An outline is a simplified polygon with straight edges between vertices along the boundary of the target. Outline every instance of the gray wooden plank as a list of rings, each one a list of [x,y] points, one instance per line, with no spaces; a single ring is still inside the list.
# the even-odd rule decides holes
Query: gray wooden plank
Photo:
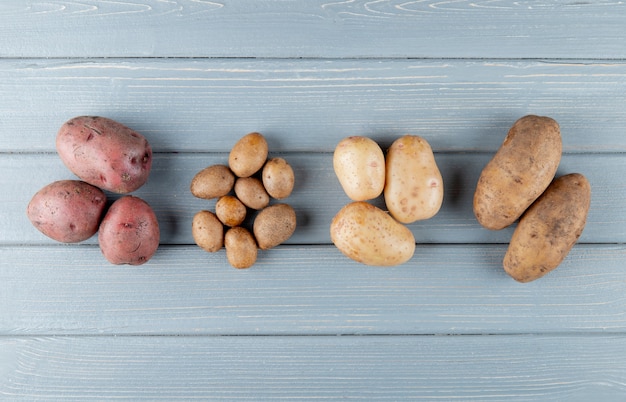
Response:
[[[493,1],[337,1],[319,0],[299,2],[244,0],[198,1],[193,0],[57,1],[36,1],[4,0],[0,6],[0,57],[331,57],[368,57],[573,58],[626,58],[624,21],[626,17],[626,6],[618,1],[571,2],[563,1],[521,2],[509,0]]]
[[[415,399],[438,400],[523,401],[535,400],[552,401],[623,400],[626,396],[626,363],[619,356],[626,355],[626,339],[622,336],[450,336],[446,337],[367,336],[359,337],[98,337],[0,338],[0,397],[12,400],[212,400],[216,399],[239,400],[361,399],[372,400],[400,400]]]
[[[438,334],[495,334],[622,333],[626,330],[624,264],[626,249],[623,245],[576,245],[559,268],[537,281],[527,284],[519,284],[505,274],[501,264],[506,248],[502,245],[418,245],[414,257],[404,265],[387,268],[364,266],[348,259],[332,246],[283,246],[260,253],[256,264],[248,270],[236,270],[228,265],[224,250],[211,255],[193,246],[162,246],[147,264],[139,267],[109,265],[95,246],[0,247],[0,335],[255,335]]]
[[[62,123],[76,115],[100,115],[115,119],[144,134],[158,152],[228,152],[234,139],[254,130],[269,135],[273,151],[331,152],[340,139],[349,135],[365,135],[384,140],[407,133],[421,134],[430,139],[435,151],[496,151],[514,120],[526,114],[540,114],[555,118],[561,124],[566,152],[626,152],[626,78],[626,64],[621,61],[378,60],[263,60],[177,59],[57,60],[36,59],[32,60],[0,60],[0,152],[54,152],[54,138]]]

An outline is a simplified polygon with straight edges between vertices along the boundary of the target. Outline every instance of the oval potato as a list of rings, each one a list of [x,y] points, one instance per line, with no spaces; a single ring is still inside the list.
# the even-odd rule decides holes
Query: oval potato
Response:
[[[192,221],[192,233],[194,240],[198,246],[208,252],[217,252],[223,247],[224,237],[224,228],[222,223],[215,214],[207,210],[203,210],[195,214]]]
[[[239,269],[243,269],[251,267],[256,261],[258,252],[257,245],[253,236],[247,229],[239,226],[228,229],[226,233],[224,242],[226,250],[227,259],[232,267]]]
[[[260,210],[269,205],[270,197],[266,191],[261,180],[255,177],[245,177],[243,178],[238,178],[235,183],[234,190],[237,197],[244,205],[252,209]]]
[[[344,191],[348,197],[354,201],[363,201],[373,199],[377,197],[382,193],[385,183],[385,158],[382,150],[376,142],[369,138],[361,136],[351,136],[340,141],[335,148],[333,156],[333,165],[335,173]]]
[[[503,262],[504,269],[511,277],[520,282],[528,282],[538,279],[556,268],[565,258],[580,236],[585,226],[591,199],[591,187],[584,175],[573,173],[561,177],[553,181],[545,191],[522,216],[513,234]]]
[[[253,232],[260,249],[265,250],[272,248],[284,242],[292,236],[296,228],[296,214],[293,208],[287,204],[276,204],[263,209],[256,217],[253,224]]]
[[[231,170],[226,165],[213,165],[203,169],[195,175],[190,184],[190,192],[196,197],[204,199],[211,199],[220,197],[228,194],[233,188],[235,177]]]
[[[294,171],[285,159],[276,157],[267,161],[263,168],[262,174],[261,174],[263,185],[268,194],[272,197],[279,200],[289,197],[293,190],[295,182],[295,178]]]
[[[474,196],[473,205],[474,213],[479,223],[487,229],[500,230],[514,223],[524,212],[543,192],[554,178],[561,158],[562,142],[558,122],[548,117],[529,115],[521,118],[514,123],[500,148],[484,168],[478,181]]]
[[[386,179],[384,191],[384,199],[390,214],[401,223],[408,223],[431,218],[438,212],[442,205],[444,193],[443,180],[435,159],[432,149],[426,140],[416,135],[406,135],[397,139],[388,150],[386,158]]]
[[[262,134],[254,132],[246,135],[237,141],[231,150],[228,161],[230,169],[239,177],[248,177],[259,171],[266,162],[268,154],[268,145],[266,140]]]
[[[246,206],[236,197],[230,195],[226,195],[219,198],[215,206],[215,212],[218,218],[224,225],[232,227],[240,225],[245,219],[247,212]]]
[[[367,265],[390,266],[406,263],[413,255],[415,250],[415,240],[411,231],[405,226],[380,209],[366,202],[361,201],[349,203],[340,210],[333,219],[330,228],[331,240],[342,253],[353,260]]]

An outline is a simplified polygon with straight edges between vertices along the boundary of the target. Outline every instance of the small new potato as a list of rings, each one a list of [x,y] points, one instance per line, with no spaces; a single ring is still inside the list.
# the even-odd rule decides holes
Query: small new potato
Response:
[[[384,190],[384,199],[390,214],[398,221],[406,224],[433,217],[440,209],[443,201],[444,191],[443,180],[435,159],[432,149],[428,142],[420,136],[414,135],[406,135],[394,141],[388,150],[386,158],[386,178]]]
[[[101,250],[106,259],[113,264],[141,265],[150,260],[158,248],[160,237],[159,227],[156,215],[148,203],[139,197],[126,195],[113,202],[100,225],[98,237]]]
[[[224,228],[222,223],[215,214],[207,210],[203,210],[195,214],[192,221],[192,233],[194,240],[198,246],[208,252],[217,252],[223,247],[224,237]]]
[[[269,205],[270,197],[262,183],[257,177],[246,177],[244,178],[238,178],[235,183],[234,190],[237,197],[245,206],[255,210],[260,210]]]
[[[226,250],[227,259],[232,267],[239,269],[243,269],[251,267],[256,261],[258,252],[257,245],[253,236],[248,230],[240,226],[228,229],[226,233],[224,242]]]
[[[239,177],[248,177],[259,171],[266,162],[268,154],[268,145],[266,140],[262,134],[255,132],[246,135],[239,140],[233,147],[230,152],[228,161],[230,169]]]
[[[97,232],[106,204],[106,196],[102,190],[85,182],[77,180],[60,180],[47,185],[38,191],[32,198],[27,207],[27,215],[32,224],[45,235],[59,242],[74,243],[83,241],[91,237]]]
[[[404,263],[411,259],[415,250],[415,240],[411,231],[405,226],[380,209],[366,202],[361,201],[349,203],[340,210],[332,220],[330,228],[331,240],[342,253],[353,260],[367,265],[384,266],[392,266]]]
[[[558,178],[552,182],[546,190],[531,206],[522,216],[515,230],[504,258],[503,265],[505,270],[511,277],[520,282],[529,282],[537,279],[558,267],[565,258],[581,235],[585,226],[591,199],[591,188],[587,179],[582,174],[572,173]]]
[[[204,199],[211,199],[220,197],[228,194],[233,188],[235,180],[235,177],[231,170],[227,166],[218,164],[207,167],[197,173],[191,181],[190,188],[191,193],[196,197]]]
[[[348,197],[354,201],[363,201],[373,199],[379,196],[383,191],[385,183],[385,158],[382,150],[376,142],[369,138],[361,136],[351,136],[340,141],[336,147],[333,156],[333,167],[336,175],[344,191]]]
[[[242,224],[245,219],[247,212],[246,206],[236,197],[230,195],[226,195],[219,198],[215,206],[215,212],[218,218],[224,225],[232,227]]]
[[[284,242],[290,238],[295,231],[296,227],[296,214],[293,208],[287,204],[276,204],[263,209],[256,217],[253,224],[253,232],[260,249],[265,250],[272,248]]]
[[[501,146],[482,171],[476,187],[473,203],[474,214],[481,225],[487,229],[499,230],[509,226],[519,218],[526,210],[543,192],[554,178],[561,158],[562,144],[559,125],[556,121],[548,117],[529,115],[521,118],[514,123]]]
[[[133,130],[117,122],[107,118],[95,116],[78,116],[64,123],[57,134],[56,145],[59,156],[67,167],[82,180],[99,188],[117,193],[128,193],[136,190],[146,183],[152,166],[152,149],[145,137]]]
[[[277,157],[267,161],[263,168],[262,175],[261,175],[263,184],[268,194],[272,197],[279,200],[289,197],[293,190],[295,182],[295,178],[294,171],[285,159]]]

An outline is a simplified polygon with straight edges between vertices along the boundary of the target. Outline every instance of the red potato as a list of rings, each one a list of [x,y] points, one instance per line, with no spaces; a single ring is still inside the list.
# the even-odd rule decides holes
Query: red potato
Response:
[[[136,190],[147,182],[152,163],[152,149],[145,137],[129,128],[108,118],[93,116],[80,116],[72,119],[63,124],[57,135],[56,146],[58,153],[65,165],[82,180],[100,188],[117,193],[128,193]]]
[[[76,180],[61,180],[52,183],[39,190],[33,197],[27,207],[27,216],[35,227],[45,235],[59,242],[74,243],[83,241],[91,237],[97,232],[106,204],[106,196],[102,190],[85,182]]]
[[[138,197],[132,196],[123,196],[112,204],[100,225],[98,237],[101,250],[106,259],[113,264],[118,264],[140,265],[146,263],[155,253],[159,245],[160,235],[158,222],[155,213],[147,202]]]

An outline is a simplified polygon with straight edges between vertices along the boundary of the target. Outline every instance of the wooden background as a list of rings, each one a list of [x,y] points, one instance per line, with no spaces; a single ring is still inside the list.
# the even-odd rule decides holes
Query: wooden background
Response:
[[[232,1],[180,0],[34,1],[8,0],[0,3],[0,250],[0,399],[13,400],[369,399],[374,400],[625,400],[626,394],[626,3],[619,1],[558,1],[458,0]],[[28,221],[24,209],[34,193],[49,182],[73,177],[55,153],[55,133],[68,118],[84,114],[107,116],[144,133],[156,153],[149,182],[136,193],[154,206],[162,228],[162,244],[153,259],[141,267],[113,266],[103,259],[95,237],[79,245],[60,245],[42,236]],[[500,264],[513,229],[493,232],[481,228],[473,218],[471,202],[477,177],[517,118],[530,113],[550,116],[560,122],[565,150],[558,174],[581,172],[590,179],[593,195],[588,224],[579,242],[559,269],[534,283],[518,284],[504,273]],[[369,267],[349,261],[329,241],[330,218],[348,201],[332,171],[332,153],[337,142],[348,135],[368,135],[385,147],[404,133],[420,134],[431,143],[444,178],[446,200],[434,219],[410,225],[418,244],[413,260],[393,268]],[[287,244],[261,254],[250,270],[238,271],[228,266],[224,251],[209,255],[194,245],[190,230],[192,215],[215,204],[192,197],[187,187],[195,173],[208,165],[225,162],[235,140],[253,130],[267,137],[272,155],[285,157],[295,169],[297,185],[288,202],[297,210],[299,228]]]

